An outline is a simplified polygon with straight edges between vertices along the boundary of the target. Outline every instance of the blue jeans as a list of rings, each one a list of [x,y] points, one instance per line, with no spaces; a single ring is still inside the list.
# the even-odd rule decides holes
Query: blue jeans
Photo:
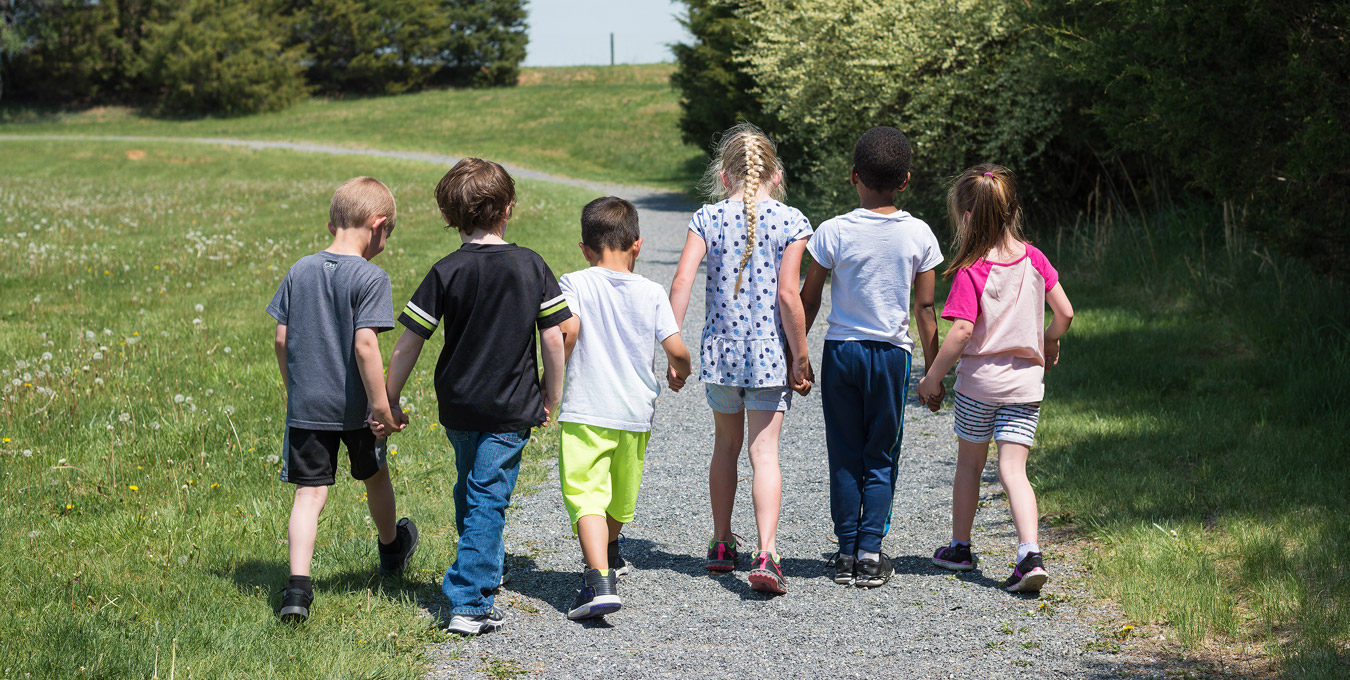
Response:
[[[880,552],[882,539],[889,530],[892,504],[898,468],[896,462],[902,440],[904,411],[911,365],[911,354],[903,348],[882,341],[825,341],[821,368],[821,384],[830,477],[831,511],[841,555],[852,555],[859,551]]]
[[[456,527],[459,535],[456,559],[443,578],[442,589],[450,603],[452,615],[478,615],[491,613],[493,607],[493,592],[498,586],[503,568],[505,552],[503,537],[506,510],[519,473],[523,449],[529,438],[529,431],[499,433],[471,432],[446,429],[446,433],[455,451],[457,479],[453,488]]]

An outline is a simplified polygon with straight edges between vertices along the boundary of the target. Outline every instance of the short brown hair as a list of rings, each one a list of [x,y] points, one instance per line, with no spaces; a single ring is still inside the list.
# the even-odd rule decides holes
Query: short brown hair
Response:
[[[586,246],[597,253],[605,250],[628,251],[640,236],[637,209],[632,203],[621,198],[610,196],[593,200],[584,207],[581,218],[582,240]]]
[[[330,203],[330,222],[337,228],[341,229],[365,226],[374,217],[387,217],[386,226],[392,228],[396,220],[396,205],[392,193],[386,185],[373,177],[363,176],[347,180],[336,189]]]
[[[438,207],[448,226],[467,234],[477,230],[492,227],[501,222],[515,199],[514,181],[510,175],[499,163],[477,158],[463,158],[443,176],[436,188],[435,195]]]

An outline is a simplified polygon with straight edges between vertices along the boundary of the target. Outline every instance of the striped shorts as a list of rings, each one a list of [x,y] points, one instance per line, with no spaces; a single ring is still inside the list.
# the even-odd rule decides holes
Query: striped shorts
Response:
[[[1038,421],[1040,403],[1008,404],[983,402],[955,392],[955,433],[959,438],[976,443],[988,443],[990,439],[1032,446]]]

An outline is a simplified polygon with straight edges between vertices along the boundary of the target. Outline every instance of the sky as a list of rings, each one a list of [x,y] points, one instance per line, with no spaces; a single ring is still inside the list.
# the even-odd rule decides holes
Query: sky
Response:
[[[609,33],[614,33],[614,58],[616,63],[625,64],[666,62],[674,60],[666,44],[687,41],[689,36],[674,16],[684,13],[684,3],[671,0],[529,0],[526,6],[529,38],[524,66],[598,65],[610,63]]]

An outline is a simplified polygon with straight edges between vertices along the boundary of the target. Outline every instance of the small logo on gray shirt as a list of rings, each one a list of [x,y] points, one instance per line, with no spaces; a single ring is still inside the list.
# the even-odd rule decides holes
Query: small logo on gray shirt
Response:
[[[328,271],[334,271],[337,267],[337,263],[334,261],[324,261],[324,268]]]

